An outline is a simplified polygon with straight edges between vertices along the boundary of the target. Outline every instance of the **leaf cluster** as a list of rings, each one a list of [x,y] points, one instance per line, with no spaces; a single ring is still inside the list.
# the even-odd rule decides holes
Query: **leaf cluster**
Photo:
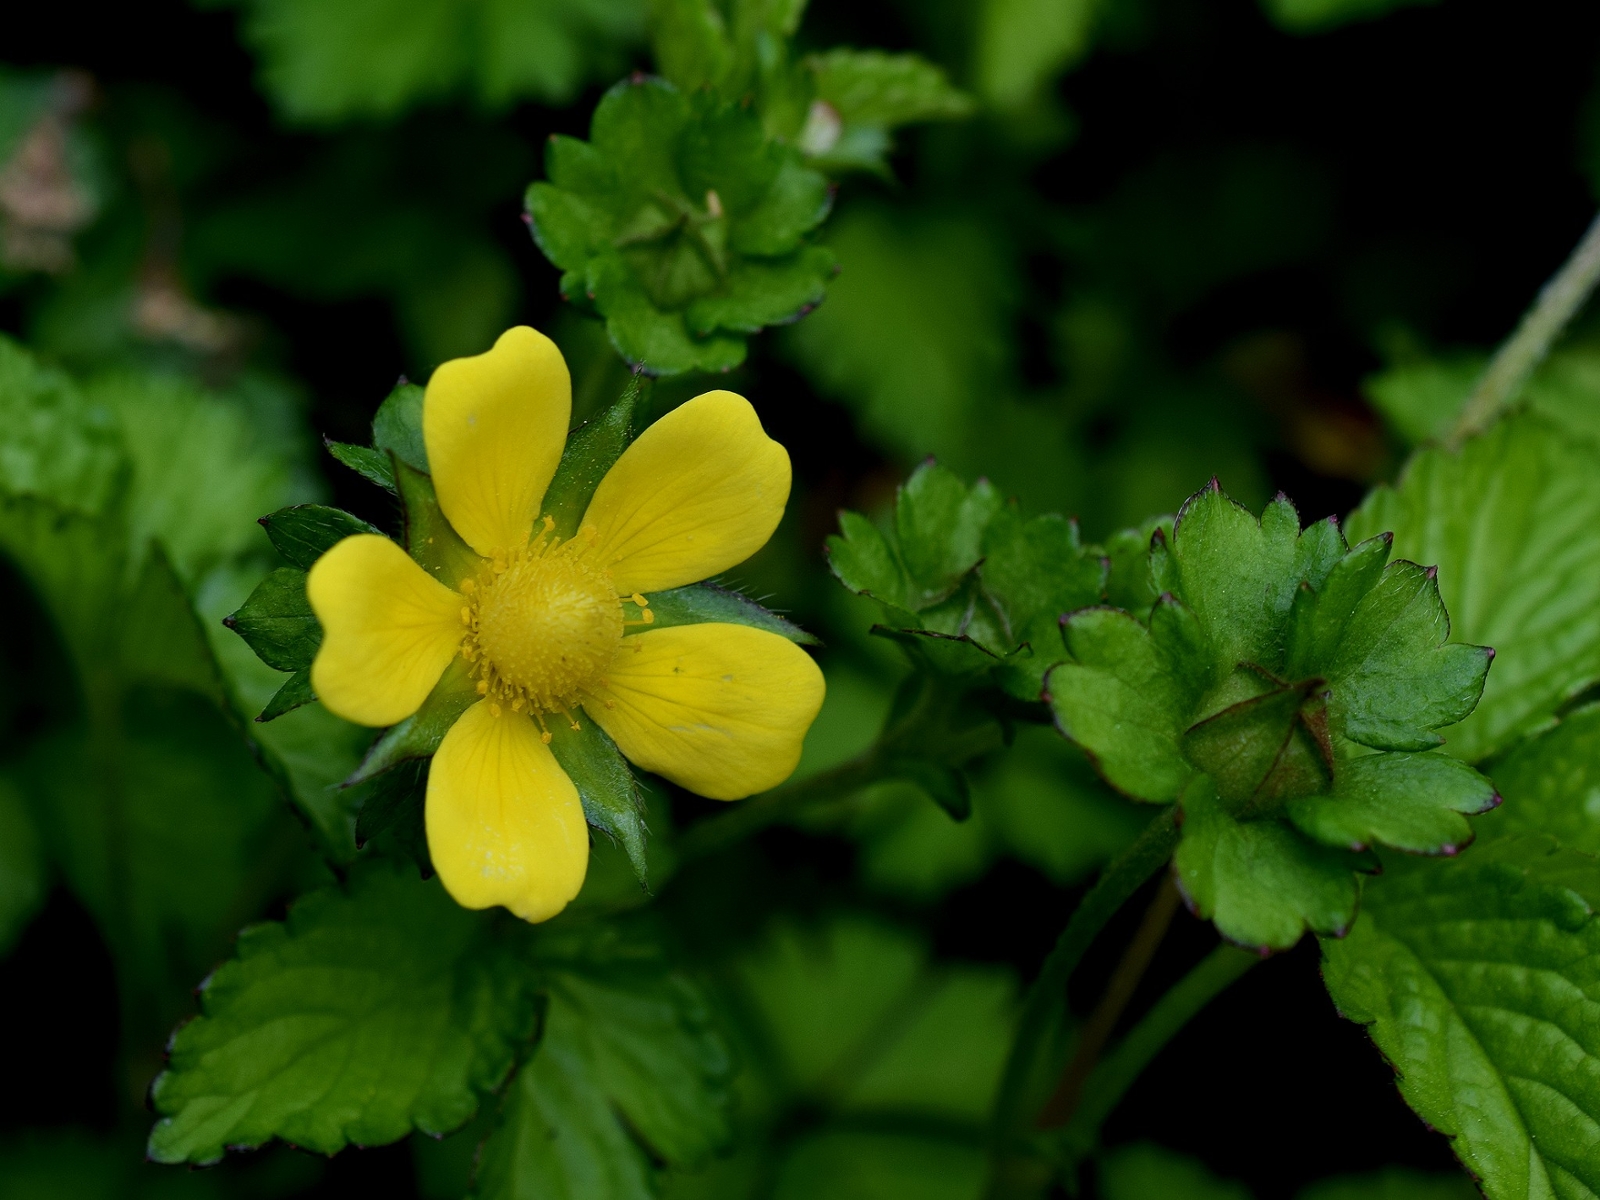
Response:
[[[160,1162],[212,1162],[232,1147],[254,1147],[276,1138],[323,1153],[395,1140],[415,1129],[438,1137],[466,1125],[487,1102],[493,1114],[479,1157],[473,1195],[487,1197],[525,1196],[530,1183],[553,1195],[650,1196],[651,1163],[697,1164],[728,1138],[730,1054],[697,987],[666,960],[653,929],[567,922],[540,932],[502,915],[462,910],[433,882],[381,861],[358,866],[346,885],[322,889],[298,900],[285,921],[253,926],[241,934],[236,955],[209,979],[201,992],[201,1015],[178,1031],[150,1098],[160,1118],[150,1136],[149,1155]]]
[[[1499,801],[1491,784],[1470,767],[1438,752],[1440,729],[1465,719],[1481,695],[1492,652],[1449,640],[1450,628],[1433,570],[1390,557],[1391,536],[1379,535],[1351,547],[1331,519],[1301,529],[1295,509],[1280,496],[1257,519],[1212,485],[1189,499],[1169,535],[1159,528],[1152,536],[1147,560],[1154,603],[1134,611],[1104,605],[1073,613],[1062,622],[1067,660],[1052,670],[1046,686],[1061,730],[1091,753],[1107,780],[1138,800],[1181,803],[1184,820],[1176,874],[1191,904],[1235,941],[1265,947],[1291,946],[1307,926],[1320,933],[1341,934],[1353,920],[1358,891],[1352,871],[1370,866],[1361,854],[1374,845],[1432,854],[1453,854],[1473,836],[1463,814],[1483,812]]]
[[[796,63],[788,48],[804,9],[804,3],[737,0],[727,12],[713,0],[663,0],[654,7],[654,46],[662,78],[635,76],[612,87],[595,110],[587,142],[557,134],[546,149],[546,180],[530,185],[526,199],[533,235],[542,252],[562,271],[562,296],[605,319],[612,343],[626,360],[655,374],[727,370],[743,361],[748,334],[796,319],[820,303],[836,264],[831,252],[810,239],[831,209],[833,193],[827,172],[860,168],[884,171],[890,129],[908,122],[963,115],[968,105],[937,68],[915,57],[839,50]]]

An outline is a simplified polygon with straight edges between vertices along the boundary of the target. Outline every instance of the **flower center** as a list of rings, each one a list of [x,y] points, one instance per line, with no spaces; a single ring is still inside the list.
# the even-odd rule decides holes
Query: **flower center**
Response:
[[[468,580],[461,587],[468,602],[462,616],[469,629],[462,650],[478,677],[477,690],[489,700],[495,712],[504,704],[514,711],[528,711],[541,721],[544,713],[571,713],[585,694],[605,685],[603,676],[621,644],[624,627],[623,609],[608,574],[584,553],[588,546],[581,537],[565,542],[547,540],[549,523],[530,546],[506,560],[496,560],[476,581]]]

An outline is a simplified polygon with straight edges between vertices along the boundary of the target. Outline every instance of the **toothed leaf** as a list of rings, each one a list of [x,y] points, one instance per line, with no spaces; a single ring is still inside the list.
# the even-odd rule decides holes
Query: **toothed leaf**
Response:
[[[1537,728],[1567,699],[1600,678],[1600,452],[1539,416],[1522,415],[1504,421],[1457,451],[1426,449],[1414,455],[1397,487],[1377,489],[1347,523],[1347,533],[1355,539],[1393,530],[1395,556],[1438,567],[1438,585],[1458,641],[1494,646],[1497,656],[1477,709],[1448,734],[1447,751],[1475,763]]]
[[[1361,917],[1344,940],[1323,942],[1323,977],[1341,1013],[1363,1024],[1396,1071],[1400,1092],[1422,1119],[1450,1139],[1453,1150],[1492,1200],[1587,1196],[1600,1192],[1600,1162],[1594,1154],[1593,1132],[1600,1119],[1600,925],[1594,921],[1593,897],[1600,892],[1600,863],[1540,839],[1520,838],[1478,848],[1456,861],[1386,861],[1386,873],[1367,882]]]

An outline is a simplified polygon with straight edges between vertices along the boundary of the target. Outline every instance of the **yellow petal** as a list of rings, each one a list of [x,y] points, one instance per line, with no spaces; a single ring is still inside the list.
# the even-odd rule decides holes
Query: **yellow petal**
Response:
[[[526,544],[547,486],[561,457],[570,419],[571,391],[569,372],[555,343],[531,328],[519,326],[506,331],[486,354],[448,361],[435,370],[426,389],[423,422],[429,465],[440,506],[453,527],[474,550],[485,557]]]
[[[626,638],[598,698],[585,703],[585,710],[633,762],[705,797],[735,800],[777,785],[791,774],[799,759],[802,741],[822,702],[825,686],[821,670],[801,648],[774,633],[733,624],[707,623],[654,630]]]
[[[622,595],[663,590],[702,580],[741,563],[763,545],[777,527],[789,494],[791,475],[788,452],[765,434],[753,408],[742,396],[717,390],[692,399],[650,426],[623,454],[600,482],[583,521],[598,531],[596,548]]]
[[[467,710],[444,736],[429,773],[425,815],[429,852],[441,882],[459,904],[476,910],[500,904],[527,921],[542,921],[559,913],[580,890],[586,871],[590,843],[578,791],[556,761],[530,716],[502,709],[497,717],[487,701],[480,701]]]
[[[312,666],[312,685],[322,704],[342,718],[368,726],[389,726],[416,712],[458,650],[464,631],[461,619],[462,597],[430,576],[397,545],[383,536],[363,534],[345,538],[320,557],[309,573],[306,586],[310,603],[323,628],[323,640]]]

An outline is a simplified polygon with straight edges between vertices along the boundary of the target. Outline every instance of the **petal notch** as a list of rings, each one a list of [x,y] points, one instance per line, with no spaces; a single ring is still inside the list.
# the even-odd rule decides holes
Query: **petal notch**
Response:
[[[428,782],[425,817],[430,856],[445,888],[459,904],[475,910],[501,904],[526,921],[543,921],[559,913],[578,893],[586,873],[590,843],[578,791],[556,761],[530,717],[503,709],[497,717],[488,701],[480,701],[467,710],[446,735],[434,759]]]
[[[713,799],[739,799],[782,783],[797,765],[804,736],[822,704],[825,688],[822,672],[805,651],[777,634],[733,624],[709,623],[653,630],[626,639],[608,675],[604,694],[613,707],[594,699],[584,707],[630,760],[690,790]]]
[[[347,720],[374,727],[393,725],[418,710],[458,650],[464,631],[460,616],[461,596],[431,577],[395,543],[380,535],[362,534],[340,540],[314,564],[307,578],[307,596],[325,634],[312,666],[312,685],[323,705]]]
[[[425,443],[440,507],[462,539],[485,558],[526,545],[549,482],[561,457],[570,421],[571,387],[568,369],[554,342],[531,328],[520,326],[507,330],[485,354],[448,361],[436,369],[426,389],[423,417]]]
[[[744,398],[725,390],[695,397],[655,422],[626,450],[601,481],[582,522],[597,529],[596,550],[622,595],[660,591],[700,581],[743,562],[769,539],[781,519],[790,489],[791,471],[787,450],[766,435],[752,406]]]

